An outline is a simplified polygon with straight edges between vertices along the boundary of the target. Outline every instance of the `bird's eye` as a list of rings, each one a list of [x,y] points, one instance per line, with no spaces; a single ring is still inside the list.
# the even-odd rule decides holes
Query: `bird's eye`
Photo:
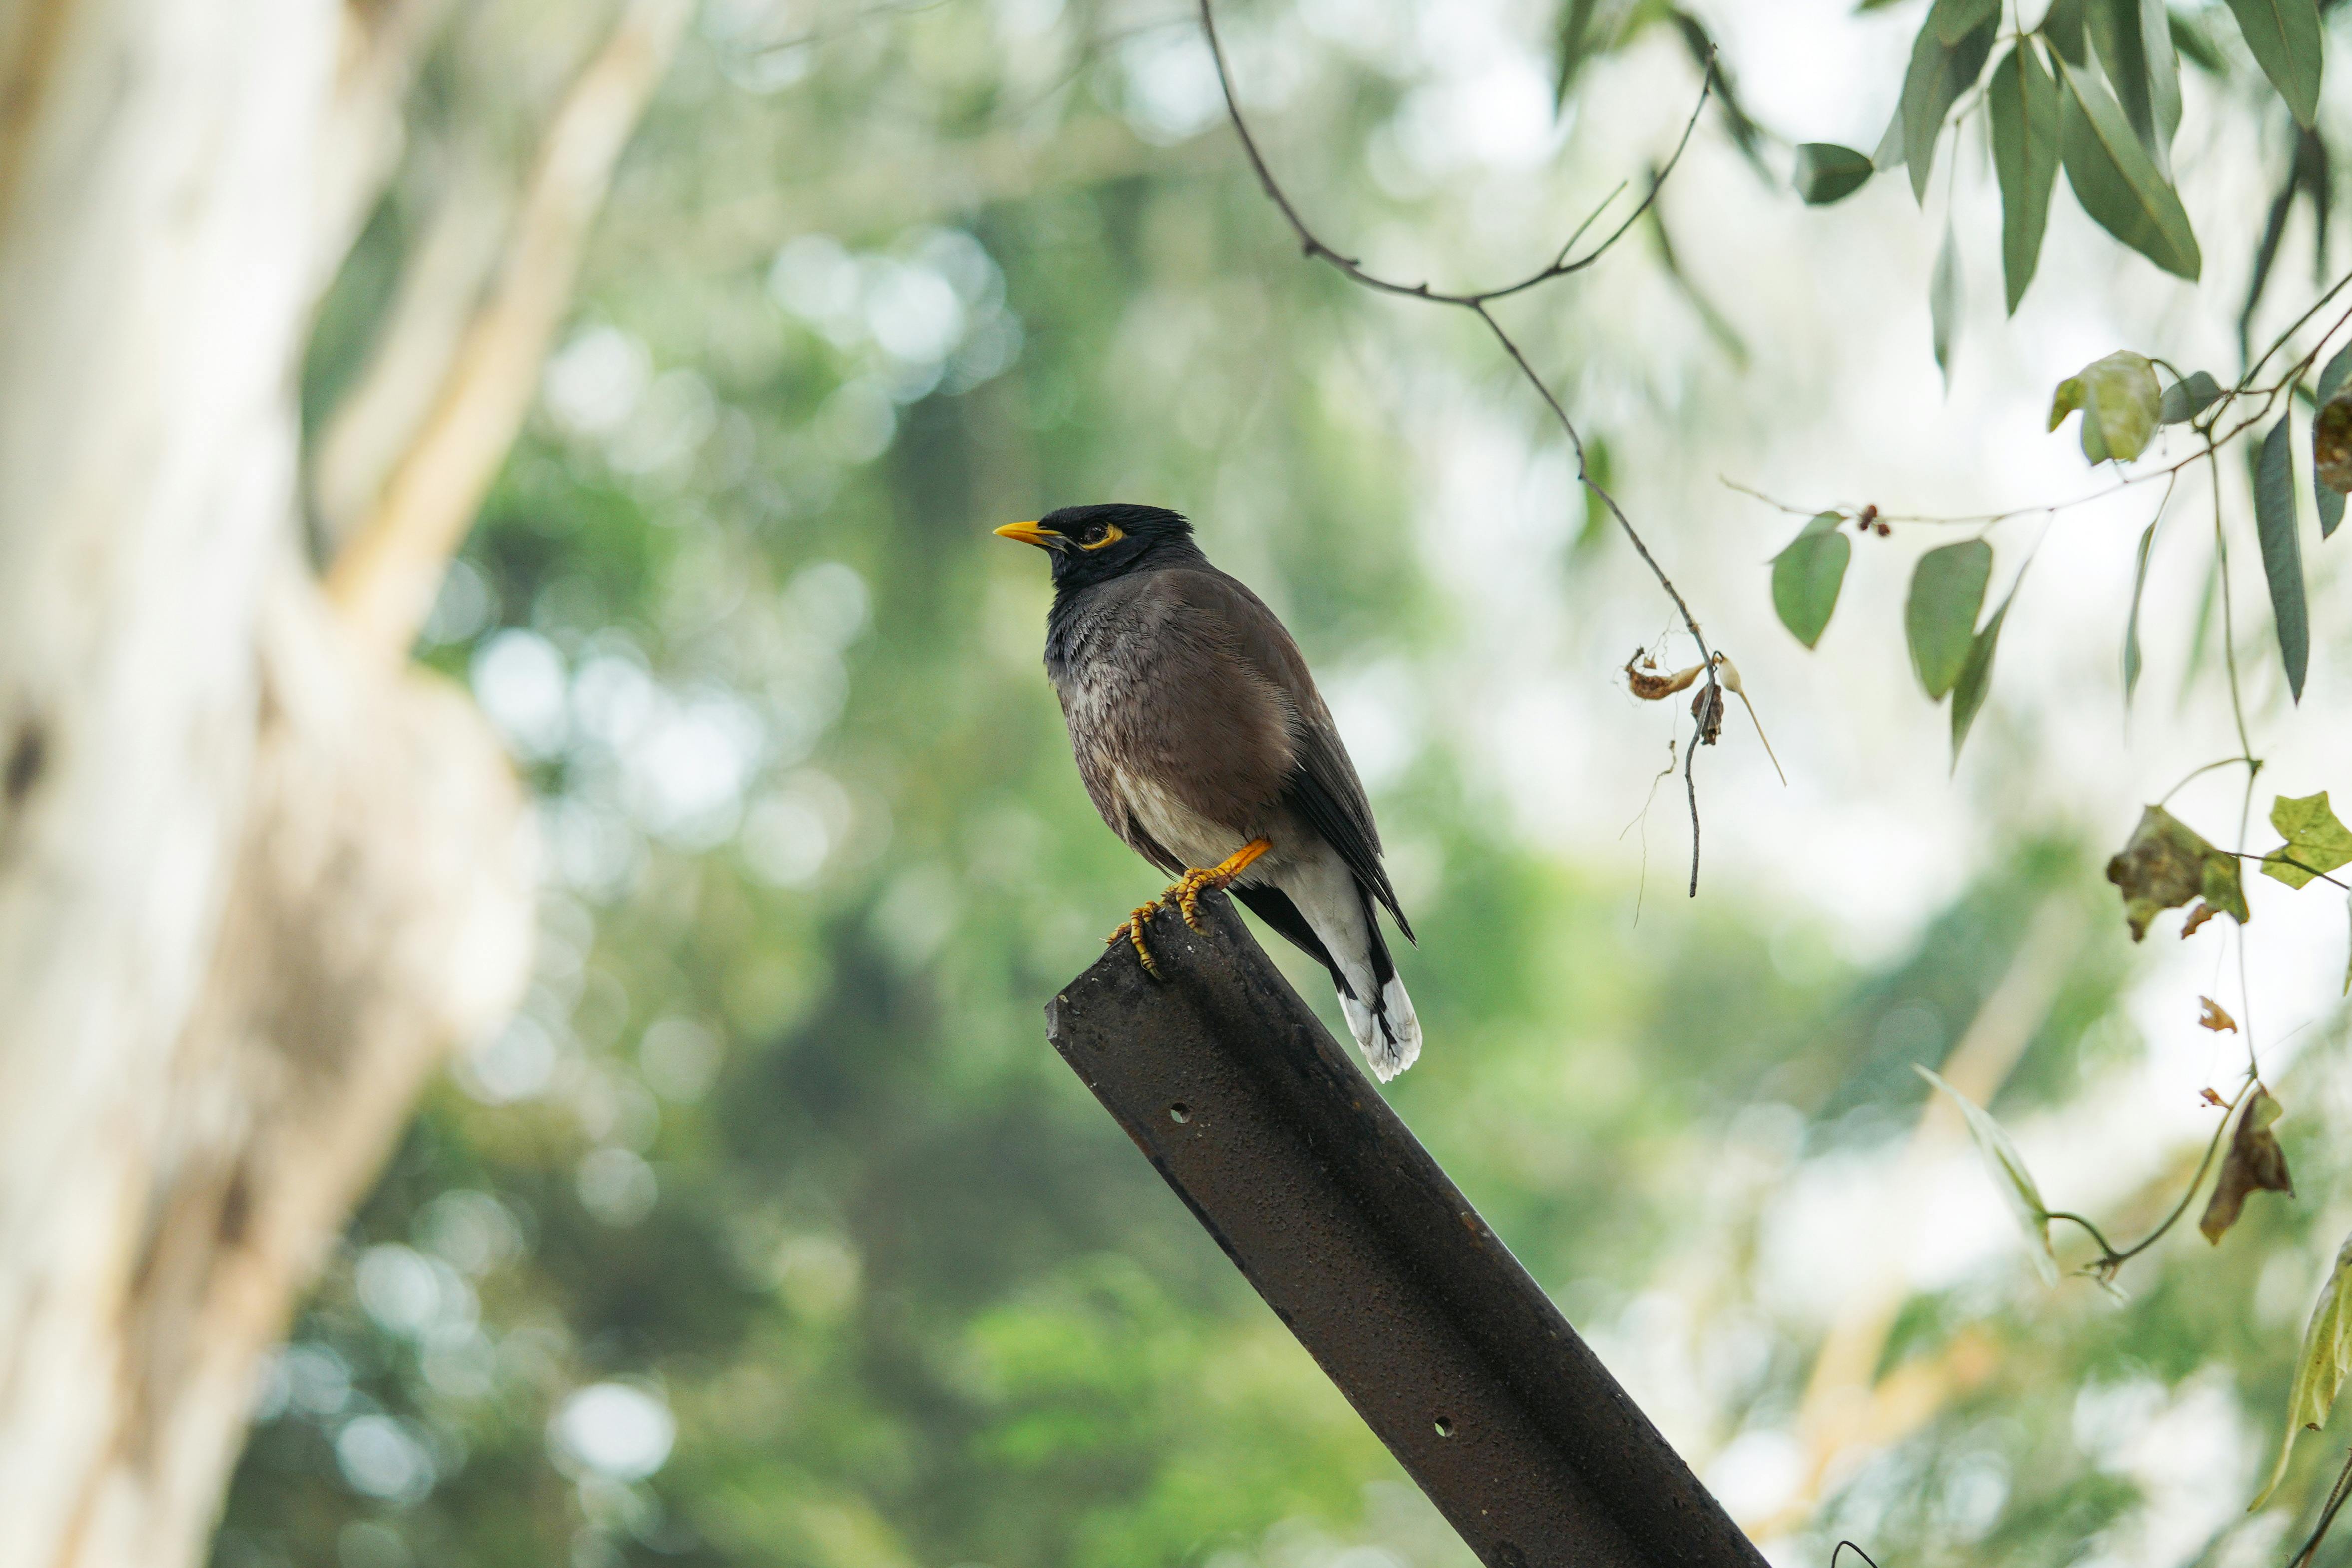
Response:
[[[1115,524],[1098,524],[1090,526],[1077,539],[1081,548],[1088,550],[1098,549],[1123,538],[1123,531]]]

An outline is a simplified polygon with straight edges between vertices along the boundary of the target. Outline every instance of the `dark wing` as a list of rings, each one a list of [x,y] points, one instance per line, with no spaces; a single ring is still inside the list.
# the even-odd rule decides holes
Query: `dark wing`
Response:
[[[1213,570],[1170,573],[1185,601],[1213,613],[1235,636],[1235,653],[1281,690],[1290,706],[1292,766],[1284,784],[1283,799],[1302,820],[1336,850],[1361,884],[1388,909],[1409,941],[1415,939],[1381,862],[1381,846],[1368,799],[1302,655],[1275,613],[1240,581]]]
[[[1307,920],[1286,893],[1271,884],[1234,884],[1228,891],[1261,920],[1328,970],[1341,996],[1353,997],[1353,990]]]

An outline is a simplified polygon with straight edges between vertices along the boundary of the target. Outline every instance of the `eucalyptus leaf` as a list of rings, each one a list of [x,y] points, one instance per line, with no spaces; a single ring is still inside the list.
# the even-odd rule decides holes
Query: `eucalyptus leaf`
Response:
[[[2164,401],[2152,362],[2141,355],[2124,350],[2095,361],[2056,388],[2047,425],[2054,431],[2067,414],[2079,409],[2083,414],[2080,441],[2086,458],[2095,463],[2113,458],[2124,462],[2138,456],[2154,434]]]
[[[2179,195],[2151,161],[2115,99],[2093,74],[2062,57],[2061,68],[2066,89],[2062,129],[2062,160],[2069,183],[2085,211],[2111,234],[2167,270],[2193,282],[2201,271],[2201,255]]]
[[[2275,797],[2268,820],[2285,842],[2263,857],[2263,873],[2292,888],[2301,888],[2315,877],[2352,862],[2352,833],[2333,811],[2325,790],[2304,798]]]
[[[1578,72],[1591,54],[1598,52],[1599,40],[1593,20],[1598,7],[1597,0],[1568,0],[1562,9],[1557,44],[1559,58],[1555,89],[1556,102],[1564,103]]]
[[[1932,272],[1930,291],[1931,335],[1934,355],[1949,393],[1951,357],[1956,341],[1962,304],[1962,285],[1955,232],[1948,222]]]
[[[2227,75],[2229,68],[2227,60],[2200,20],[2175,12],[2168,15],[2168,29],[2178,54],[2209,74],[2218,77]]]
[[[1939,42],[1948,47],[1958,45],[1969,34],[1989,20],[1997,21],[2000,10],[2000,0],[1935,0],[1928,16]]]
[[[2320,403],[2327,402],[2346,383],[2347,377],[2352,377],[2352,344],[2348,344],[2332,356],[2321,371],[2317,382],[2316,397]]]
[[[2320,418],[2315,418],[2314,432],[2315,468],[2315,499],[2322,539],[2328,538],[2340,524],[2345,509],[2345,495],[2322,470]],[[2334,354],[2319,374],[2316,396],[2323,418],[2345,420],[2345,414],[2327,415],[2326,412],[2345,390],[2347,377],[2352,375],[2352,345],[2348,345]],[[2352,421],[2347,426],[2328,425],[2330,430],[2345,430],[2347,463],[2352,465]],[[2352,465],[2342,471],[2352,476]]]
[[[2180,109],[2178,67],[2162,0],[2089,0],[2086,11],[2087,33],[2124,114],[2159,172],[2168,169],[2168,145],[2179,123]]]
[[[2086,35],[2086,0],[2053,0],[2037,31],[2048,41],[2053,52],[2066,61],[2079,67],[2088,66],[2090,57]]]
[[[2278,641],[2292,695],[2298,703],[2306,674],[2309,647],[2307,608],[2295,514],[2289,414],[2282,417],[2263,440],[2256,462],[2254,490],[2257,534],[2272,602]]]
[[[1917,35],[1902,91],[1899,112],[1902,122],[1905,154],[1916,198],[1922,202],[1933,160],[1934,148],[1950,108],[1967,88],[1975,82],[1989,57],[1997,31],[1998,9],[1986,14],[1980,23],[1954,44],[1946,44],[1937,37],[1937,17],[1932,11]]]
[[[1952,766],[1956,768],[1964,743],[1988,694],[2000,634],[2017,586],[2013,583],[2008,595],[1983,627],[1972,638],[1964,665],[1953,691],[1951,719]]]
[[[2250,49],[2261,68],[2283,97],[2298,123],[2307,130],[2315,126],[2323,68],[2322,29],[2316,0],[2229,0],[2229,6]]]
[[[1992,563],[1992,548],[1979,538],[1940,547],[1923,555],[1915,568],[1906,605],[1906,639],[1916,674],[1929,698],[1939,701],[1954,688],[1969,658]]]
[[[1881,138],[1872,154],[1872,162],[1874,171],[1885,172],[1904,166],[1906,162],[1903,108],[1899,100]]]
[[[2352,1239],[2348,1239],[2339,1251],[2310,1319],[2296,1360],[2288,1406],[2286,1430],[2274,1467],[2261,1492],[2249,1506],[2249,1512],[2260,1509],[2273,1495],[2285,1473],[2294,1445],[2301,1429],[2321,1429],[2347,1372],[2352,1372],[2352,1290],[2347,1290],[2347,1279],[2352,1279]]]
[[[1785,627],[1808,649],[1816,646],[1835,608],[1851,556],[1851,543],[1839,529],[1840,513],[1825,512],[1811,518],[1800,534],[1773,559],[1771,586],[1775,610]]]
[[[1915,1071],[1934,1088],[1948,1097],[1961,1112],[1968,1129],[1987,1170],[2025,1238],[2032,1265],[2044,1284],[2056,1285],[2060,1275],[2048,1231],[2049,1212],[2034,1179],[2011,1138],[1996,1119],[1929,1068],[1915,1063]]]
[[[1826,205],[1841,200],[1864,185],[1875,171],[1872,158],[1856,151],[1837,144],[1811,142],[1796,147],[1791,183],[1799,196],[1809,204]]]
[[[2123,657],[2126,702],[2128,708],[2143,667],[2139,635],[2139,615],[2158,521],[2151,521],[2144,530],[2138,542],[2135,579],[2126,627]]]
[[[2158,420],[2163,424],[2183,423],[2194,419],[2222,396],[2224,390],[2209,371],[2198,371],[2165,389],[2160,402]]]
[[[1993,69],[1987,96],[1995,169],[2002,202],[2002,255],[2007,309],[2013,315],[2036,270],[2059,167],[2063,114],[2062,91],[2030,38],[2021,38]]]

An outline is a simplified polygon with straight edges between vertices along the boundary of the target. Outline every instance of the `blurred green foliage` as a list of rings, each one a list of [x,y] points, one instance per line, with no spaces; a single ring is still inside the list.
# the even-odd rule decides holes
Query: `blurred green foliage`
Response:
[[[547,859],[541,945],[523,1015],[439,1084],[270,1369],[214,1554],[220,1568],[677,1564],[1371,1568],[1468,1562],[1352,1414],[1043,1042],[1040,1008],[1155,880],[1093,818],[1040,670],[1045,574],[986,529],[1083,498],[1150,498],[1199,513],[1211,552],[1268,593],[1325,672],[1409,656],[1441,632],[1410,553],[1402,456],[1351,356],[1362,299],[1301,265],[1199,106],[1153,87],[1185,64],[1183,27],[1010,0],[811,24],[750,3],[709,6],[625,164],[544,397],[436,610],[424,657],[478,694],[536,789]],[[1781,1186],[1887,1146],[1923,1103],[1912,1064],[1942,1061],[2052,899],[2079,903],[2093,931],[1998,1108],[2005,1116],[2063,1102],[2137,1049],[2116,1009],[2129,953],[2091,854],[2061,832],[2022,837],[1892,963],[1858,969],[1788,908],[1723,887],[1667,939],[1634,924],[1634,889],[1517,844],[1479,782],[1432,750],[1378,791],[1423,942],[1407,962],[1433,1051],[1393,1092],[1402,1113],[1571,1315],[1621,1361],[1651,1342],[1664,1278],[1696,1314],[1675,1332],[1700,1385],[1696,1458],[1790,1418],[1820,1324],[1759,1305],[1766,1203]],[[2300,1256],[2315,1207],[2256,1204],[2219,1260],[2186,1241],[2137,1266],[2121,1308],[2077,1283],[2049,1298],[1977,1273],[1904,1306],[1884,1364],[1931,1365],[1974,1332],[1987,1366],[1830,1492],[1802,1552],[1853,1533],[1890,1563],[2066,1563],[2116,1541],[2147,1500],[2117,1454],[2162,1411],[2209,1395],[2218,1420],[2265,1431],[2284,1393],[2300,1291],[2243,1260]],[[354,377],[437,190],[436,158],[470,135],[465,29],[420,89],[418,146],[329,300],[304,382],[313,424]],[[1396,106],[1399,80],[1355,57],[1317,74],[1299,104],[1329,134],[1291,149],[1309,190]],[[2284,1128],[2305,1192],[2334,1181],[2311,1116]]]

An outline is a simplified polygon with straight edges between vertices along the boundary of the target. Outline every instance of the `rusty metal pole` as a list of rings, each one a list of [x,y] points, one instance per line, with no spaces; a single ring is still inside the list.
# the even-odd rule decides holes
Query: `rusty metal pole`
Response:
[[[1048,1005],[1048,1038],[1475,1552],[1491,1568],[1762,1568],[1765,1561],[1628,1396],[1268,960],[1223,895],[1202,901],[1205,937],[1163,910],[1148,934],[1165,980],[1153,981],[1122,942]]]

